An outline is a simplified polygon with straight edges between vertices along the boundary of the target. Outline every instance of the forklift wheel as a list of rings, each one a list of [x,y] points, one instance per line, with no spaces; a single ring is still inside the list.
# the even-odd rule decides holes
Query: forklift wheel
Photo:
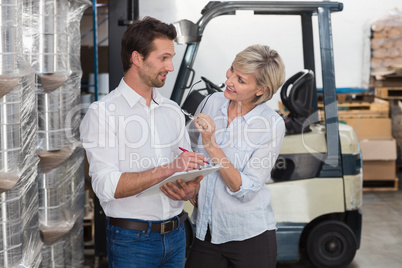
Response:
[[[334,220],[329,221],[324,221],[313,228],[309,234],[307,240],[307,254],[312,263],[317,267],[346,267],[354,258],[357,248],[356,238],[352,230],[345,223]]]

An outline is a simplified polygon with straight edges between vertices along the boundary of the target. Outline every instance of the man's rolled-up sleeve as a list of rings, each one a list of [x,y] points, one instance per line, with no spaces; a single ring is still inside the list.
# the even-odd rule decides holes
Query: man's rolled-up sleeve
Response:
[[[117,142],[115,127],[109,120],[112,116],[107,116],[103,107],[95,102],[88,110],[80,125],[80,137],[82,144],[85,149],[89,165],[89,174],[94,192],[101,202],[107,202],[114,199],[114,196],[116,188],[122,173],[119,169],[118,140]]]

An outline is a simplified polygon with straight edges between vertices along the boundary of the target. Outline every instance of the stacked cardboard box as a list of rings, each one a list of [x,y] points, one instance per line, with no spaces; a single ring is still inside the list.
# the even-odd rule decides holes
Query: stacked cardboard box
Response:
[[[385,137],[381,138],[369,138],[359,139],[363,157],[363,177],[365,189],[373,189],[374,186],[376,190],[398,190],[398,179],[396,176],[396,140],[391,137]]]
[[[375,98],[373,102],[362,102],[340,103],[338,100],[338,117],[340,122],[343,122],[353,127],[359,139],[376,138],[386,138],[391,137],[391,119],[389,116],[389,102],[378,98]]]
[[[364,189],[370,190],[374,189],[389,190],[398,190],[398,180],[396,174],[396,141],[392,136],[392,121],[389,115],[389,110],[369,113],[369,110],[357,110],[343,111],[339,113],[339,120],[353,127],[359,139],[360,145],[362,151],[363,167],[363,183]],[[389,109],[389,102],[383,100],[383,108],[387,107]]]
[[[338,97],[337,101],[339,122],[352,126],[359,140],[362,152],[363,166],[363,185],[365,190],[397,190],[398,186],[398,180],[396,177],[396,141],[392,136],[392,121],[389,115],[390,111],[389,101],[377,98],[368,98],[368,93],[364,93],[364,98],[354,98],[346,96]],[[323,103],[318,103],[320,110],[319,118],[323,120]]]
[[[372,33],[371,46],[371,55],[370,68],[371,72],[370,81],[370,86],[373,90],[376,97],[389,101],[390,106],[391,134],[396,142],[397,155],[396,162],[397,166],[402,164],[402,105],[402,17],[402,12],[397,9],[389,11],[387,15],[373,22],[371,26]]]
[[[391,135],[396,139],[397,155],[397,165],[402,166],[402,13],[398,11],[393,11],[387,16],[379,20],[372,24],[372,33],[371,47],[372,51],[371,66],[371,72],[370,85],[374,90],[376,97],[389,101],[390,107],[391,131]]]

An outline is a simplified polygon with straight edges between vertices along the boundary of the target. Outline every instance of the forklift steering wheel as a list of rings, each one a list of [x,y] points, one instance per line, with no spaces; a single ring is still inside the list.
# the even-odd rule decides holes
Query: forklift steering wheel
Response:
[[[222,87],[223,89],[224,85],[223,83],[219,85],[219,86],[215,84],[206,78],[202,76],[201,77],[201,78],[205,83],[209,94],[213,93],[217,91],[218,92],[222,92]]]

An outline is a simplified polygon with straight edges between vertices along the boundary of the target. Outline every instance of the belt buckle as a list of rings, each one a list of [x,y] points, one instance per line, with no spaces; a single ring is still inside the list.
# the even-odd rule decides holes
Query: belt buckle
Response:
[[[174,228],[174,221],[172,220],[173,221],[169,221],[161,223],[161,229],[160,233],[163,234],[165,234],[171,232]],[[167,230],[169,226],[170,223],[171,225],[171,229],[169,230]]]

